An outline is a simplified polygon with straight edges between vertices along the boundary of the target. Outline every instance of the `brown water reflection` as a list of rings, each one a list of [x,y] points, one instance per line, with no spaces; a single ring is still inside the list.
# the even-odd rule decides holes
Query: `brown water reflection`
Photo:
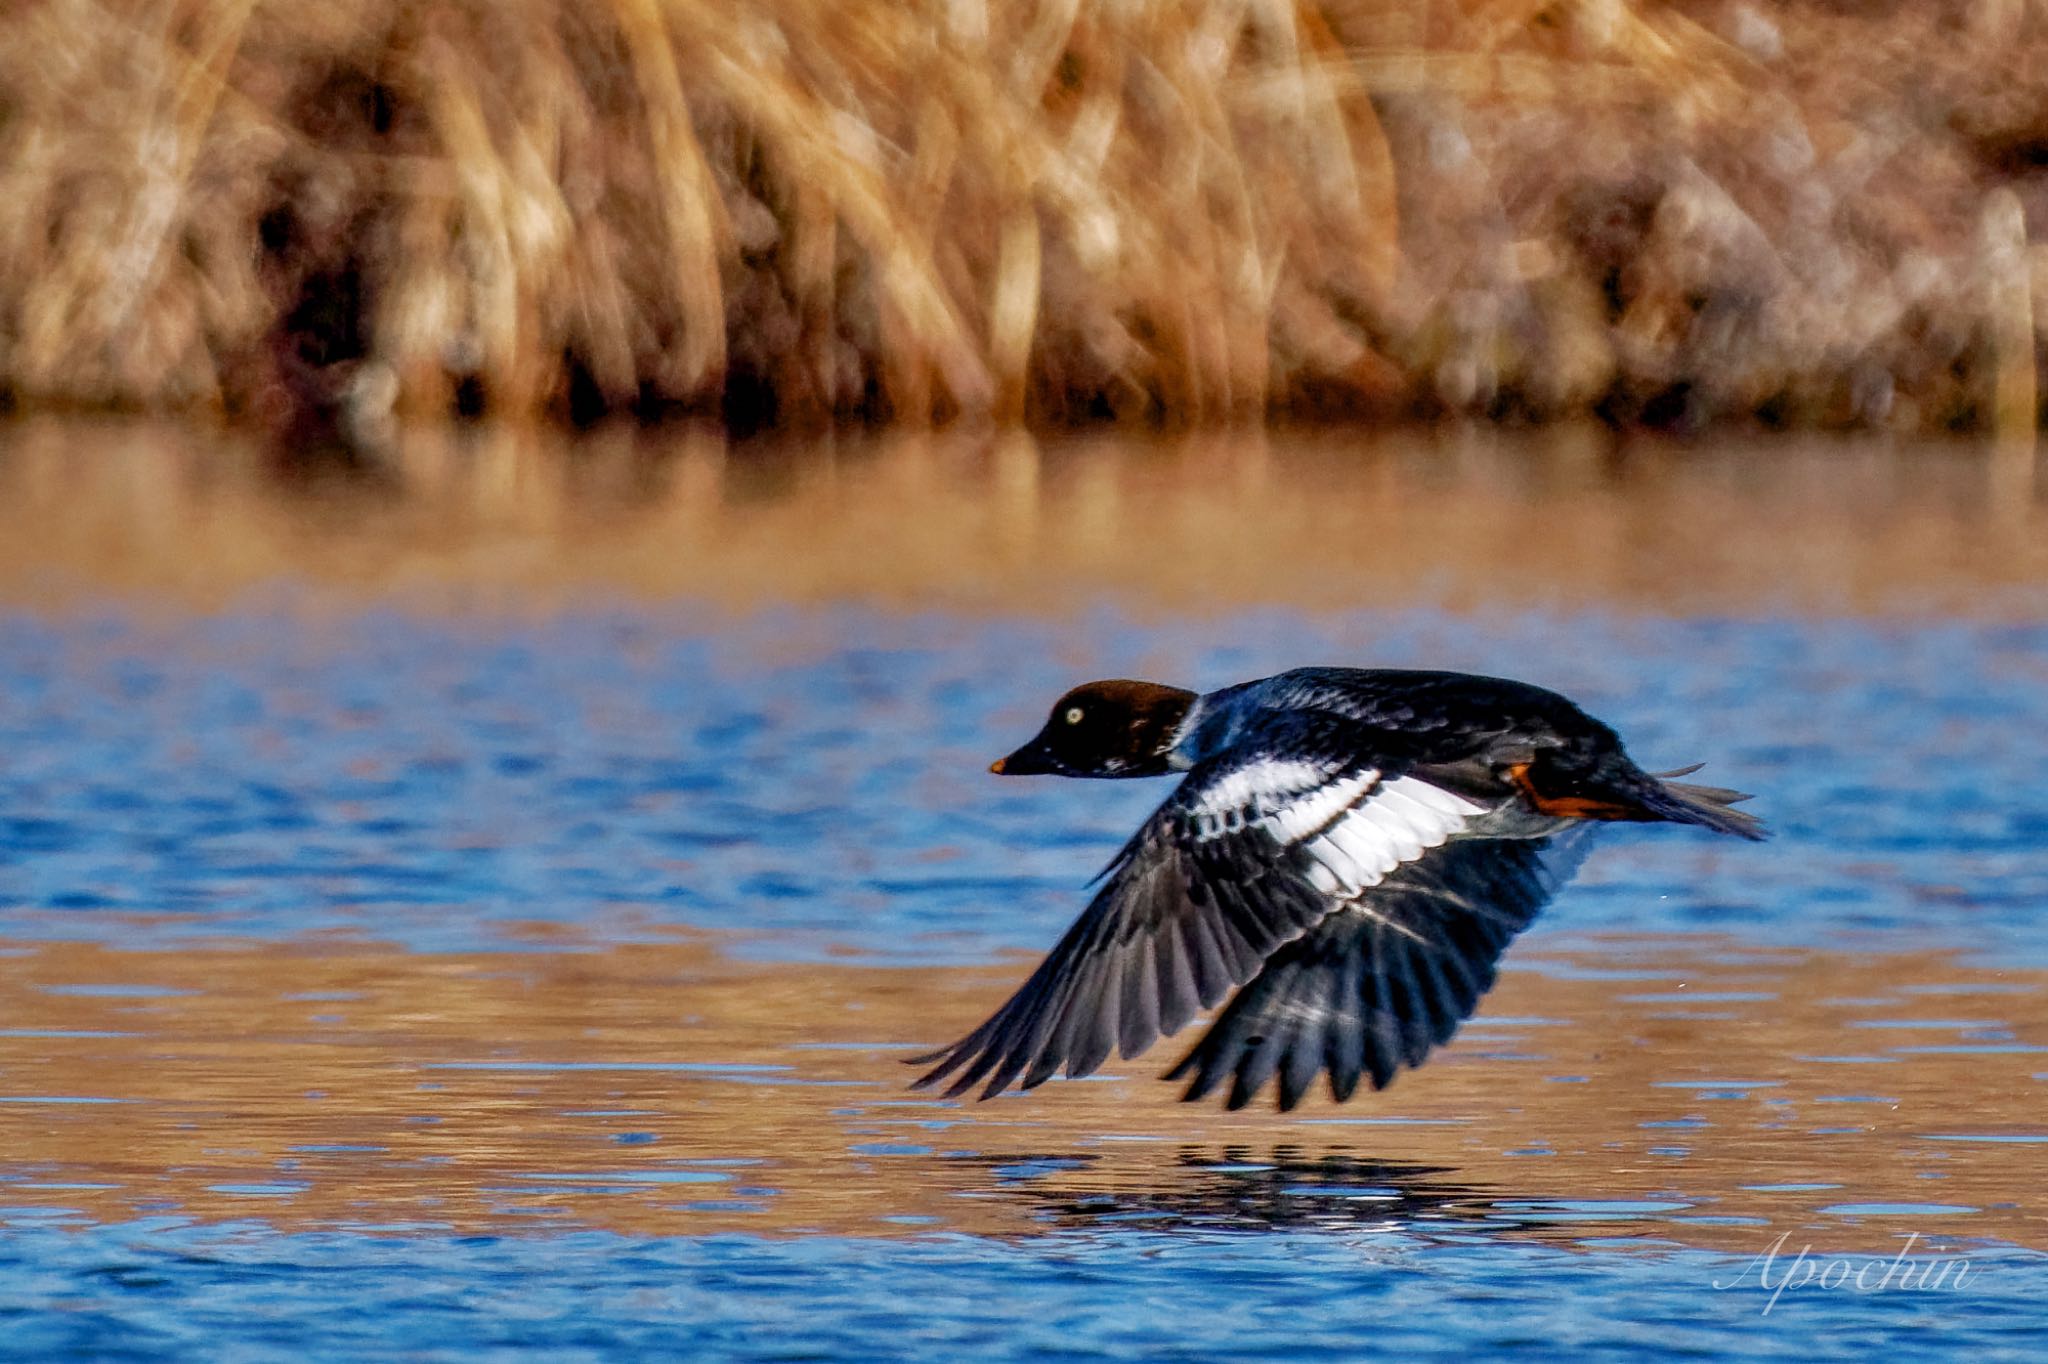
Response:
[[[39,419],[0,424],[0,598],[47,604],[111,588],[210,602],[284,578],[469,604],[481,590],[536,604],[607,591],[751,603],[851,596],[1038,610],[1104,589],[1165,605],[1615,602],[1671,611],[1776,605],[1819,610],[1943,608],[1995,613],[2048,579],[2048,531],[2034,450],[1755,437],[1696,447],[1618,438],[1603,430],[1269,433],[1259,430],[1151,440],[1125,434],[1042,443],[1023,433],[890,434],[735,447],[711,431],[611,429],[569,439],[551,431],[488,426],[413,430],[378,450],[275,449],[233,434],[160,425]]]
[[[1102,1081],[1062,1083],[986,1105],[947,1106],[904,1091],[903,1049],[957,1032],[1014,981],[1016,971],[747,965],[697,938],[599,947],[547,930],[529,951],[418,955],[351,940],[132,952],[65,943],[17,944],[0,957],[0,1204],[112,1222],[154,1212],[301,1226],[511,1228],[543,1221],[641,1233],[962,1230],[1002,1235],[1122,1217],[1226,1227],[1296,1222],[1494,1228],[1492,1233],[1564,1238],[1641,1233],[1709,1247],[1758,1248],[1782,1230],[1819,1245],[1879,1249],[1907,1231],[2048,1246],[2038,1174],[2048,1135],[2048,971],[1988,971],[1922,955],[1757,951],[1703,937],[1536,940],[1454,1048],[1380,1097],[1281,1116],[1181,1105],[1156,1075],[1169,1048]]]

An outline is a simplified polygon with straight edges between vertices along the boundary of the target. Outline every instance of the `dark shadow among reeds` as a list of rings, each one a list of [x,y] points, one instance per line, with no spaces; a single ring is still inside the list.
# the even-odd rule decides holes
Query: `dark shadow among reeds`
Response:
[[[720,413],[737,426],[974,416],[1198,422],[1236,416],[1473,413],[1540,420],[1574,412],[1679,429],[1738,415],[1784,426],[2031,427],[2037,412],[2035,276],[2048,277],[2030,231],[2048,208],[2048,11],[2028,0],[1851,5],[1811,0],[1225,0],[1109,5],[1090,0],[723,0],[380,0],[313,6],[252,0],[51,0],[0,16],[0,395],[33,404],[210,408],[284,423],[400,412]]]

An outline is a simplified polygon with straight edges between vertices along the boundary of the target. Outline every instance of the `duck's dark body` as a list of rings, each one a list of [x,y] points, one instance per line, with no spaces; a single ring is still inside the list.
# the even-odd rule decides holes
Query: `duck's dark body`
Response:
[[[1367,1075],[1376,1089],[1450,1037],[1492,983],[1499,955],[1569,875],[1592,821],[1671,821],[1761,838],[1761,823],[1731,807],[1740,793],[1674,783],[1639,769],[1610,729],[1555,692],[1508,680],[1441,672],[1305,668],[1201,696],[1151,683],[1092,683],[1064,696],[1039,736],[994,767],[997,772],[1122,777],[1187,772],[1182,783],[1119,853],[1089,908],[1010,1002],[961,1042],[917,1061],[931,1066],[919,1086],[953,1077],[949,1095],[983,1083],[982,1097],[1096,1069],[1114,1049],[1129,1058],[1243,986],[1170,1078],[1188,1075],[1190,1100],[1231,1079],[1229,1106],[1239,1107],[1277,1074],[1281,1108],[1291,1108],[1320,1071],[1341,1100]]]

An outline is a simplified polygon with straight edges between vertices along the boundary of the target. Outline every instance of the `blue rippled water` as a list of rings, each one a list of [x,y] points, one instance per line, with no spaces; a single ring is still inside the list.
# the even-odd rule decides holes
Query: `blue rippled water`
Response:
[[[502,920],[684,923],[753,935],[753,952],[799,956],[829,945],[920,963],[1038,945],[1075,910],[1077,885],[1164,793],[1162,784],[1022,782],[989,778],[985,763],[1036,726],[1051,696],[1091,675],[1139,675],[1213,686],[1308,661],[1455,667],[1513,675],[1558,687],[1616,725],[1646,764],[1709,761],[1708,776],[1750,787],[1780,837],[1734,862],[1714,840],[1673,831],[1614,839],[1577,886],[1564,913],[1581,929],[1725,930],[1788,943],[1835,943],[1844,934],[1963,947],[2003,961],[2047,962],[2048,786],[2038,779],[2048,725],[2048,627],[2010,625],[1370,614],[1310,620],[1278,613],[1154,625],[1104,611],[1069,621],[895,616],[850,609],[716,619],[611,613],[459,623],[379,613],[334,618],[244,613],[175,622],[0,620],[0,899],[16,931],[88,936],[139,931],[112,911],[148,911],[151,935],[196,930],[275,936],[350,925],[426,948],[486,941]],[[1674,878],[1707,882],[1699,896],[1666,894]]]
[[[1980,1252],[1962,1289],[1862,1291],[1789,1287],[1774,1301],[1742,1259],[1651,1246],[1588,1251],[1492,1243],[1427,1246],[1375,1231],[1206,1238],[1123,1231],[1014,1244],[954,1236],[915,1241],[700,1239],[639,1240],[587,1233],[537,1239],[364,1237],[138,1225],[121,1231],[12,1233],[0,1251],[0,1320],[8,1320],[11,1352],[108,1358],[203,1357],[216,1360],[344,1357],[609,1359],[675,1357],[762,1360],[942,1358],[1021,1360],[1454,1358],[1503,1354],[1545,1360],[1770,1356],[1860,1361],[1873,1355],[2032,1358],[2048,1265],[2018,1252]],[[64,1303],[62,1312],[21,1312],[41,1291]]]
[[[1534,934],[1724,935],[1783,948],[1943,952],[1989,968],[2048,967],[2048,627],[1955,622],[1247,612],[1206,620],[1135,618],[1104,607],[1056,620],[828,609],[735,616],[602,606],[560,615],[467,618],[283,607],[154,619],[141,611],[0,618],[0,951],[71,939],[162,953],[198,941],[376,940],[415,953],[635,943],[681,925],[726,934],[727,951],[794,974],[819,961],[940,966],[1044,947],[1079,908],[1082,883],[1166,789],[1161,785],[1001,781],[985,771],[1074,680],[1126,674],[1211,686],[1310,661],[1440,666],[1510,674],[1560,688],[1617,726],[1646,765],[1708,761],[1707,777],[1754,790],[1779,837],[1757,848],[1672,830],[1617,835]],[[111,1222],[42,1205],[0,1209],[0,1352],[20,1357],[161,1358],[1217,1358],[1757,1356],[2034,1358],[2041,1347],[2048,1242],[1962,1241],[1973,1277],[1924,1292],[1801,1285],[1773,1300],[1749,1254],[1689,1248],[1681,1236],[1600,1235],[1598,1209],[1567,1209],[1580,1234],[1556,1240],[1523,1234],[1556,1208],[1448,1226],[1377,1206],[1369,1187],[1345,1216],[1218,1228],[1133,1205],[1094,1219],[1053,1198],[1036,1235],[996,1236],[904,1225],[901,1236],[674,1234],[573,1230],[468,1237],[406,1224],[314,1231],[180,1215]],[[2026,1130],[1987,1132],[1957,1113],[1957,1138],[2028,1141]],[[38,1041],[0,1036],[0,1079]],[[255,1205],[294,1189],[260,1181],[239,1191]],[[577,930],[568,946],[535,940],[534,923]],[[1973,997],[1955,1021],[1966,1040],[1984,1005]],[[1854,1269],[1872,1256],[1819,1246]]]

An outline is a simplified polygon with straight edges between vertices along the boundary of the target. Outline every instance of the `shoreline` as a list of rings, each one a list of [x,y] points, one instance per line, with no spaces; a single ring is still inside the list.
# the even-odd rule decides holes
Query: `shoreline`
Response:
[[[10,18],[0,64],[0,407],[214,412],[271,431],[454,412],[585,420],[607,413],[694,413],[738,430],[993,419],[1054,431],[1108,422],[1198,427],[1249,420],[1582,419],[1682,433],[1751,422],[1781,429],[2031,433],[2040,415],[2041,320],[2048,316],[2048,12],[1985,0],[1852,8],[1765,0],[1596,0],[1565,6],[1331,0],[1138,8],[926,1],[855,14],[820,0],[514,0],[496,5],[378,0],[343,14],[237,0],[203,0],[161,23],[40,6]]]

